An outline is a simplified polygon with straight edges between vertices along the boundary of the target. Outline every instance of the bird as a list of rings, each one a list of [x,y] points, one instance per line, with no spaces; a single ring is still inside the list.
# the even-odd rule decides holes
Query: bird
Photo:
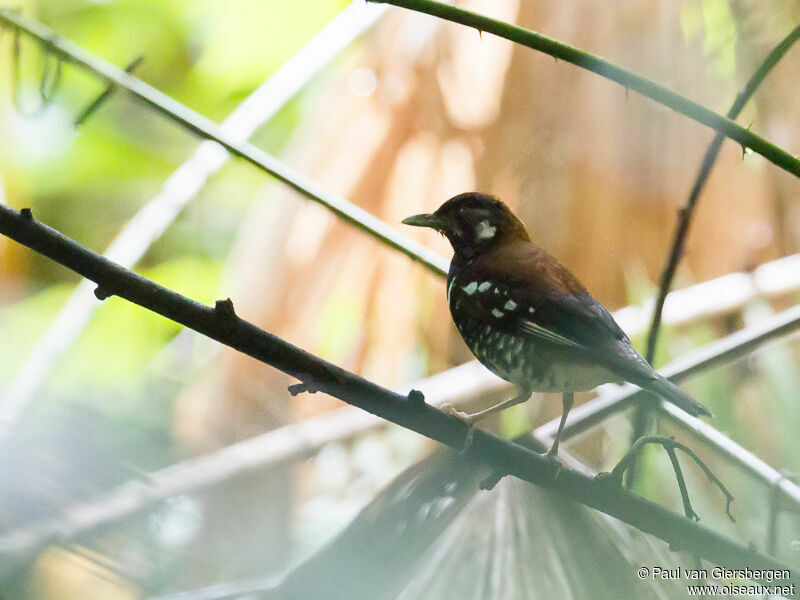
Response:
[[[448,239],[454,251],[447,278],[447,298],[452,318],[466,345],[481,363],[496,375],[516,386],[516,393],[513,397],[471,414],[444,407],[472,425],[496,412],[528,400],[534,392],[561,392],[563,410],[558,429],[547,455],[555,458],[575,392],[591,390],[601,384],[630,382],[662,398],[694,416],[712,416],[705,407],[657,372],[634,348],[630,340],[610,314],[562,264],[546,251],[532,242],[523,223],[501,200],[485,193],[469,192],[453,196],[432,213],[414,215],[402,220],[403,224],[434,229]]]

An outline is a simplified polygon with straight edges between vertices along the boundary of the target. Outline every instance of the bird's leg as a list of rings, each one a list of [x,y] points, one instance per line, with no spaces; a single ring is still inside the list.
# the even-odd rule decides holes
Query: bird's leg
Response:
[[[562,414],[557,432],[551,447],[547,453],[547,457],[554,457],[557,455],[560,439],[566,422],[567,416],[573,405],[574,397],[574,392],[562,392]]]
[[[458,410],[450,404],[445,404],[441,406],[441,410],[457,417],[472,425],[503,409],[510,407],[528,400],[532,394],[531,390],[518,388],[518,393],[512,398],[505,400],[487,408],[474,413],[467,413]]]

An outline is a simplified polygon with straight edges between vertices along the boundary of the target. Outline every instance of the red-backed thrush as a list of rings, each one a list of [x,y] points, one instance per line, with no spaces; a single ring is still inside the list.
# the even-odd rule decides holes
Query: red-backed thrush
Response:
[[[472,424],[500,410],[528,400],[533,392],[562,392],[563,411],[558,431],[548,455],[555,456],[575,391],[587,391],[603,383],[628,381],[669,401],[694,416],[711,415],[706,408],[656,372],[638,352],[607,310],[591,296],[580,282],[552,256],[532,242],[523,224],[503,202],[489,195],[474,192],[454,196],[433,213],[416,215],[403,220],[403,224],[432,228],[447,237],[454,250],[447,281],[447,295],[452,318],[469,349],[490,371],[517,386],[517,393],[514,397],[472,414],[450,411]]]

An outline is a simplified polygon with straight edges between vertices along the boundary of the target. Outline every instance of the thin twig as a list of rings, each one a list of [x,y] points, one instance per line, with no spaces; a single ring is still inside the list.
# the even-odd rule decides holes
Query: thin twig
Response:
[[[666,446],[664,449],[669,457],[669,462],[672,463],[672,469],[675,473],[675,477],[678,481],[678,489],[680,491],[683,502],[683,512],[687,517],[696,521],[700,521],[700,516],[695,511],[689,498],[689,488],[686,487],[686,480],[683,476],[683,471],[681,468],[681,464],[678,460],[678,455],[673,448]]]
[[[447,261],[370,213],[339,196],[332,194],[315,182],[296,171],[275,157],[249,143],[237,140],[220,128],[217,124],[121,69],[95,56],[79,46],[56,35],[48,28],[39,22],[27,19],[7,9],[1,9],[0,14],[0,25],[13,28],[40,41],[50,53],[94,74],[117,87],[124,89],[134,97],[192,133],[221,145],[229,152],[281,181],[305,197],[322,205],[348,223],[421,264],[437,275],[444,276],[448,268]]]
[[[245,141],[284,106],[323,68],[344,48],[374,23],[385,10],[370,11],[366,15],[357,0],[346,8],[244,100],[221,124],[220,129],[234,141]],[[211,176],[220,170],[231,156],[214,141],[202,141],[192,156],[178,167],[163,183],[158,194],[149,200],[125,225],[104,251],[106,257],[126,267],[133,267],[200,191]],[[99,305],[88,282],[84,280],[78,285],[53,319],[33,350],[0,397],[0,438],[17,423],[59,360],[71,347]]]
[[[74,126],[79,129],[88,119],[92,115],[96,112],[103,103],[110,97],[115,87],[109,84],[101,94],[100,94],[90,103],[86,107],[75,120]],[[139,55],[125,67],[125,73],[132,73],[141,63],[144,59],[144,55]]]
[[[12,45],[12,99],[17,112],[24,117],[31,118],[41,114],[49,105],[53,99],[61,80],[62,70],[62,62],[60,57],[56,57],[55,73],[51,75],[51,65],[53,57],[47,52],[46,47],[42,49],[44,65],[43,66],[38,89],[40,98],[37,106],[33,109],[24,106],[21,97],[21,43],[19,30],[15,30]]]
[[[674,234],[670,252],[661,276],[659,291],[654,308],[647,342],[646,359],[652,363],[655,353],[665,299],[670,289],[679,263],[684,253],[685,242],[697,202],[720,152],[725,136],[717,132],[706,152],[686,203],[678,212],[678,221]],[[771,70],[800,37],[800,25],[798,25],[771,51],[737,96],[727,115],[732,120],[737,118],[746,104]]]
[[[308,353],[226,311],[204,306],[117,265],[60,233],[34,220],[30,214],[0,205],[0,233],[60,263],[97,284],[101,296],[116,295],[201,333],[276,368],[301,381],[312,380],[321,391],[453,448],[460,447],[471,428],[463,422],[423,402],[413,401]],[[756,569],[790,569],[780,561],[760,553],[618,486],[610,486],[566,467],[559,468],[549,459],[519,444],[504,440],[483,430],[475,430],[468,454],[497,470],[541,486],[612,516],[667,542],[697,554],[715,563],[731,567],[740,565]],[[2,564],[12,568],[7,559]]]
[[[535,32],[509,23],[498,21],[476,13],[432,0],[366,0],[370,2],[389,4],[428,14],[442,19],[474,28],[531,48],[593,72],[653,100],[721,133],[762,156],[780,168],[800,177],[800,160],[789,153],[731,120],[699,104],[644,77],[575,47],[559,42]]]
[[[664,448],[667,453],[675,474],[683,504],[685,516],[695,521],[699,521],[700,517],[695,511],[691,504],[689,496],[688,489],[675,449],[668,446]],[[697,569],[702,568],[702,559],[697,555],[692,555]]]
[[[712,483],[716,485],[726,497],[726,512],[731,521],[736,522],[730,511],[730,506],[734,498],[723,483],[711,470],[690,448],[671,437],[654,435],[650,436],[644,436],[638,439],[611,472],[611,477],[621,483],[624,472],[634,461],[646,444],[658,444],[666,449],[671,448],[681,450],[691,457],[703,471]],[[684,499],[684,506],[688,501],[688,494]],[[682,488],[682,495],[685,490],[685,482]],[[679,477],[679,485],[682,478],[682,473]]]
[[[664,446],[673,468],[676,477],[684,508],[684,513],[687,517],[696,521],[700,520],[699,516],[694,510],[691,504],[688,490],[683,473],[674,448],[668,446]]]

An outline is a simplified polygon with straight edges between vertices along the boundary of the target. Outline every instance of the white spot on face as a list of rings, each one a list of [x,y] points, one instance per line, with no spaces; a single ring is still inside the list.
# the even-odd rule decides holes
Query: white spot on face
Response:
[[[475,238],[480,241],[483,240],[487,240],[491,239],[495,236],[497,228],[494,226],[490,225],[488,220],[484,220],[479,222],[475,228]]]
[[[495,294],[499,294],[500,292],[499,288],[494,288],[494,292]]]
[[[504,313],[501,311],[497,309],[492,309],[492,315],[497,318],[500,318],[504,316]]]
[[[491,282],[487,281],[483,281],[478,287],[478,291],[480,292],[484,292],[491,287]]]
[[[532,314],[534,313],[534,309],[533,307],[529,307],[529,313]]]
[[[517,307],[517,304],[512,300],[508,300],[503,308],[510,311],[513,310]]]
[[[477,282],[471,282],[466,286],[461,289],[468,295],[472,295],[478,289],[478,285]]]

